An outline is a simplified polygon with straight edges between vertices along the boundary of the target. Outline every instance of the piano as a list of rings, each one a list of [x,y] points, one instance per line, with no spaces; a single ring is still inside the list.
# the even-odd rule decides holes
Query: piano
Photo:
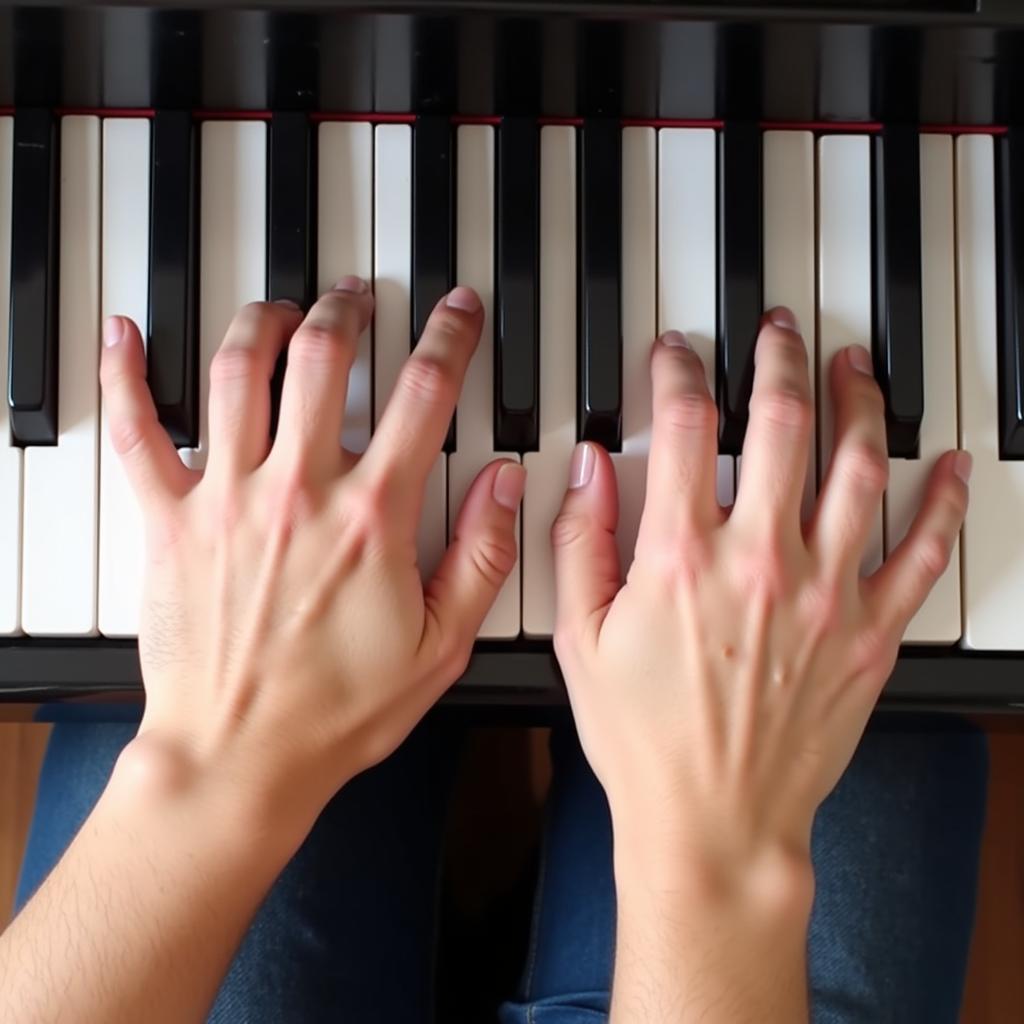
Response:
[[[796,311],[811,355],[819,415],[805,498],[810,503],[830,450],[833,419],[824,376],[832,353],[855,340],[871,347],[886,403],[892,475],[865,571],[899,543],[933,457],[960,444],[975,455],[971,508],[956,558],[912,626],[882,701],[892,708],[1020,710],[1024,705],[1024,7],[1014,0],[848,0],[632,4],[609,0],[493,0],[481,4],[307,0],[300,8],[256,1],[248,11],[220,1],[48,5],[0,4],[0,307],[10,315],[0,345],[8,386],[0,408],[0,711],[142,699],[136,644],[143,539],[140,516],[106,437],[97,380],[100,317],[123,312],[142,326],[159,417],[191,466],[206,458],[206,369],[233,312],[248,300],[288,298],[305,305],[346,272],[372,280],[378,308],[352,374],[344,443],[362,449],[433,302],[457,281],[484,296],[488,320],[447,440],[427,488],[419,548],[425,568],[435,564],[469,480],[497,452],[521,459],[529,469],[518,565],[483,627],[470,667],[446,699],[450,705],[537,718],[565,703],[550,641],[553,613],[548,527],[564,490],[569,453],[577,439],[598,440],[612,451],[620,479],[622,551],[628,554],[642,505],[649,416],[647,358],[651,338],[668,327],[684,329],[703,358],[720,410],[719,496],[728,504],[740,479],[756,327],[762,308],[784,302]]]

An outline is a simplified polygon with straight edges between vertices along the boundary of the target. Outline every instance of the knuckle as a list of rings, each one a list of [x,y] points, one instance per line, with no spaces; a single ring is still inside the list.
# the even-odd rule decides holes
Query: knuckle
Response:
[[[132,459],[140,455],[144,448],[150,418],[138,412],[134,412],[111,419],[109,426],[111,444],[117,454],[121,457],[127,459]]]
[[[553,546],[563,548],[571,547],[584,538],[589,526],[589,518],[582,514],[571,512],[560,512],[553,522],[550,531],[550,538]]]
[[[841,619],[843,606],[842,596],[839,589],[834,583],[822,580],[817,580],[807,584],[800,593],[798,604],[803,620],[808,627],[819,635],[827,634],[837,627]]]
[[[435,311],[430,322],[430,331],[442,340],[451,343],[460,343],[467,337],[467,323],[464,317],[445,307]]]
[[[408,360],[401,374],[400,381],[402,389],[409,398],[416,402],[431,405],[446,405],[455,402],[455,384],[448,369],[441,361],[420,354]]]
[[[843,472],[848,480],[859,490],[882,493],[887,485],[889,473],[889,465],[886,453],[868,442],[858,442],[848,447],[842,461]]]
[[[471,549],[471,555],[477,572],[490,584],[495,587],[499,586],[513,569],[517,554],[517,546],[513,536],[508,532],[492,526],[483,532]]]
[[[920,538],[915,548],[916,560],[925,578],[937,578],[942,575],[949,563],[952,549],[943,536],[936,533],[930,533]]]
[[[876,624],[870,624],[862,627],[853,637],[852,654],[855,668],[862,672],[866,672],[872,675],[887,675],[895,656],[894,644],[888,629]]]
[[[751,399],[751,411],[771,425],[790,430],[809,433],[813,425],[814,411],[808,394],[793,390],[776,390],[767,393],[755,394]]]
[[[253,347],[239,344],[225,344],[215,353],[210,365],[210,376],[211,384],[219,384],[230,383],[250,378],[258,372],[260,361],[257,351]]]
[[[711,432],[717,428],[717,408],[709,393],[705,391],[678,393],[670,396],[661,402],[656,413],[656,418],[664,429],[671,433]]]
[[[295,364],[315,368],[332,366],[340,360],[346,349],[342,333],[335,325],[319,320],[311,320],[302,324],[293,337],[289,346],[289,361]]]

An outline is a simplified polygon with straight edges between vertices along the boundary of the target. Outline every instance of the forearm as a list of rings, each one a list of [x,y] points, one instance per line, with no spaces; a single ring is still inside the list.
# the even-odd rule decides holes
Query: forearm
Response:
[[[11,1024],[73,1020],[78,1024],[118,1021],[183,1022],[203,1020],[254,912],[302,836],[295,828],[269,828],[262,806],[239,795],[237,784],[168,764],[161,753],[128,746],[98,804],[54,871],[0,939],[0,1023]]]
[[[692,1021],[702,1024],[796,1024],[807,1019],[806,942],[813,886],[810,864],[786,856],[772,857],[741,875],[691,857],[681,857],[673,873],[653,867],[648,859],[616,849],[617,922],[616,951],[611,1010],[611,1024],[685,1024]]]

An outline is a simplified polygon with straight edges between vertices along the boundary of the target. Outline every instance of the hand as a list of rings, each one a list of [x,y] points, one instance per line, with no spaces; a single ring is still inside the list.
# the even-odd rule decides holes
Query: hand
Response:
[[[700,361],[678,333],[656,343],[652,356],[653,424],[645,507],[632,565],[622,587],[614,537],[617,515],[614,467],[604,450],[589,444],[575,452],[571,485],[553,530],[558,594],[556,645],[585,752],[607,793],[615,826],[616,857],[625,849],[644,859],[646,876],[672,883],[685,859],[748,878],[755,863],[808,863],[812,817],[847,765],[896,657],[902,632],[947,563],[967,508],[970,456],[948,452],[936,464],[913,528],[881,569],[867,579],[859,571],[870,525],[878,514],[888,474],[882,396],[871,374],[870,356],[863,348],[847,348],[830,367],[836,417],[834,455],[812,519],[802,528],[800,506],[814,416],[805,349],[787,309],[766,316],[760,335],[739,494],[731,512],[719,508],[715,495],[717,416]]]
[[[439,303],[401,377],[366,454],[359,458],[339,447],[348,377],[359,336],[370,321],[374,301],[364,282],[350,277],[317,301],[306,316],[289,304],[252,303],[235,317],[210,370],[209,453],[203,474],[187,470],[160,425],[145,381],[145,358],[137,328],[122,317],[106,322],[101,377],[111,434],[146,518],[147,561],[139,646],[148,702],[135,749],[147,769],[173,774],[209,767],[299,814],[306,827],[342,783],[391,752],[463,669],[480,623],[516,559],[515,520],[525,475],[519,464],[496,461],[482,470],[466,497],[451,545],[433,579],[422,585],[414,541],[426,478],[438,456],[484,316],[476,293],[460,287]],[[275,361],[286,344],[288,357],[276,440],[269,442],[269,383]]]

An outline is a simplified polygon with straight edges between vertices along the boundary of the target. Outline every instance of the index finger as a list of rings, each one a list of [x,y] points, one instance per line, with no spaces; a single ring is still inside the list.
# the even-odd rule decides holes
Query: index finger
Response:
[[[394,478],[406,493],[418,494],[422,489],[444,441],[471,357],[477,346],[483,322],[483,309],[479,297],[471,288],[457,287],[435,306],[419,342],[401,370],[380,422],[360,463],[360,470],[372,476]]]

